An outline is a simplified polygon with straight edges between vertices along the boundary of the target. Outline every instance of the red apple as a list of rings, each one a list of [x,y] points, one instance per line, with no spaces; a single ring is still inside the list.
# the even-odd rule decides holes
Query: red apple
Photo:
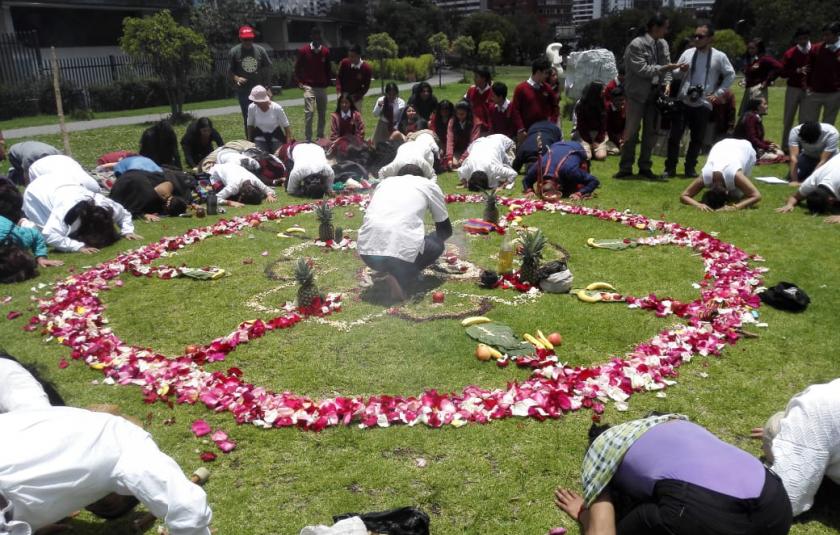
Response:
[[[443,303],[445,298],[445,294],[441,291],[436,291],[432,293],[432,299],[433,303]]]
[[[561,345],[563,340],[562,336],[558,333],[557,332],[553,332],[547,336],[548,341],[553,345],[555,346],[559,346]]]

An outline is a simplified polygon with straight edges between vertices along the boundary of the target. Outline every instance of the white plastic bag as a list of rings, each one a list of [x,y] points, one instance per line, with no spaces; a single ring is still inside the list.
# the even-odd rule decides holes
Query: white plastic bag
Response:
[[[364,523],[360,517],[356,516],[344,519],[336,523],[330,527],[322,525],[312,526],[306,526],[300,531],[300,535],[367,535],[368,531]]]

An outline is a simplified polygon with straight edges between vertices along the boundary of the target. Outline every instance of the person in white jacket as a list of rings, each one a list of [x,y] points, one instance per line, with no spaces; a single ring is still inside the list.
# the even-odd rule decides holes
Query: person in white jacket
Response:
[[[510,190],[513,186],[518,173],[511,167],[511,153],[515,146],[513,140],[502,134],[494,134],[476,139],[467,150],[467,156],[458,169],[461,184],[473,191],[503,187]]]
[[[779,412],[771,416],[764,428],[753,428],[752,433],[753,438],[762,439],[765,456],[772,469],[781,479],[790,500],[794,517],[811,509],[816,494],[825,477],[840,485],[840,378],[828,383],[812,385],[793,397],[789,402],[784,412]]]
[[[274,190],[266,185],[255,175],[238,163],[225,163],[215,165],[210,171],[210,182],[223,186],[217,194],[219,202],[234,207],[241,207],[246,204],[259,205],[264,199],[271,203],[277,200]]]
[[[101,188],[98,182],[89,174],[84,169],[77,161],[70,157],[61,154],[46,156],[34,162],[29,168],[29,181],[30,183],[43,176],[50,175],[64,175],[72,178],[87,189],[94,193],[101,193]]]
[[[287,191],[290,195],[321,199],[324,195],[333,196],[334,171],[328,163],[324,149],[316,143],[296,143],[291,147],[286,165],[290,170],[287,185]]]
[[[424,130],[417,133],[415,137],[398,147],[394,160],[380,169],[378,174],[380,179],[401,175],[400,170],[407,165],[416,165],[421,171],[423,176],[436,183],[437,177],[434,168],[435,160],[439,158],[439,148],[434,135],[430,130]]]
[[[16,360],[5,354],[0,352],[0,395],[0,414],[21,410],[38,409],[51,407],[50,399],[41,382],[28,370]]]
[[[98,252],[101,248],[116,242],[122,236],[130,240],[143,239],[135,233],[131,214],[118,203],[81,185],[77,177],[61,173],[50,173],[39,177],[28,186],[24,193],[23,211],[28,219],[40,229],[48,245],[60,251],[91,253]],[[119,234],[114,227],[115,222],[119,227]]]
[[[144,504],[153,515],[164,520],[170,535],[209,535],[212,516],[205,492],[189,480],[175,461],[160,450],[147,432],[122,417],[70,407],[51,407],[40,409],[17,410],[0,415],[0,429],[4,430],[0,446],[0,535],[28,535],[98,501],[111,493],[134,497]]]

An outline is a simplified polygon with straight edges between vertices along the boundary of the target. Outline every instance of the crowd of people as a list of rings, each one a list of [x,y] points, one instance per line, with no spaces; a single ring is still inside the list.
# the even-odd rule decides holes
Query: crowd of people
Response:
[[[103,154],[93,175],[53,146],[28,140],[6,148],[0,136],[0,156],[11,160],[9,178],[0,181],[0,282],[19,282],[37,275],[37,269],[60,265],[47,251],[94,253],[122,239],[137,240],[133,219],[151,222],[216,205],[234,207],[277,201],[279,186],[289,195],[318,199],[358,188],[373,190],[357,240],[360,259],[381,277],[394,300],[404,300],[414,291],[420,272],[440,257],[453,230],[437,174],[456,171],[460,186],[474,192],[514,188],[521,172],[524,194],[578,201],[591,197],[604,182],[593,174],[590,162],[618,157],[617,180],[637,176],[658,181],[676,176],[686,129],[689,139],[683,159],[685,176],[693,179],[681,194],[680,202],[704,211],[746,209],[762,200],[750,176],[756,164],[788,162],[788,181],[798,189],[777,212],[790,212],[803,200],[812,212],[829,213],[840,203],[840,136],[834,125],[840,101],[840,24],[826,24],[822,42],[811,45],[805,28],[795,31],[794,44],[779,61],[767,54],[759,38],[749,42],[740,115],[735,120],[734,69],[726,55],[714,48],[714,27],[698,24],[689,47],[673,63],[667,41],[669,18],[657,13],[627,46],[615,79],[589,81],[572,108],[571,140],[563,139],[558,73],[544,56],[533,61],[530,76],[511,91],[484,68],[474,70],[473,83],[456,102],[437,98],[428,82],[417,83],[405,101],[395,83],[386,84],[383,95],[365,103],[373,72],[355,45],[339,64],[335,81],[336,107],[327,120],[327,93],[333,83],[329,51],[316,28],[298,54],[294,72],[304,97],[304,138],[296,141],[286,110],[272,99],[269,54],[254,42],[256,32],[246,25],[239,30],[240,44],[231,50],[229,74],[241,106],[245,138],[225,142],[208,117],[190,123],[181,140],[166,120],[144,130],[137,150]],[[560,487],[555,494],[556,505],[580,523],[584,533],[787,534],[793,516],[809,509],[823,475],[836,479],[840,436],[834,412],[840,398],[837,382],[809,388],[752,435],[763,439],[768,465],[679,415],[657,415],[594,431],[583,465],[583,494]],[[52,407],[43,383],[8,357],[1,357],[0,424],[17,438],[0,446],[0,534],[16,532],[16,521],[37,530],[113,493],[133,495],[166,522],[171,533],[207,533],[211,517],[204,493],[189,481],[143,430],[121,418],[79,409]],[[767,139],[762,120],[769,106],[767,87],[780,75],[788,80],[781,144]],[[79,476],[72,471],[54,473],[31,455],[70,465],[81,451],[102,451],[84,470],[96,474],[84,492],[72,492]],[[653,172],[651,155],[664,120],[669,124],[664,174]],[[46,436],[35,453],[13,448],[14,441]],[[371,105],[376,124],[367,128],[360,110]],[[815,428],[821,432],[818,447],[807,441]],[[430,215],[435,229],[427,234],[425,218]],[[708,149],[708,157],[698,173],[700,155]],[[54,493],[46,507],[45,491]]]

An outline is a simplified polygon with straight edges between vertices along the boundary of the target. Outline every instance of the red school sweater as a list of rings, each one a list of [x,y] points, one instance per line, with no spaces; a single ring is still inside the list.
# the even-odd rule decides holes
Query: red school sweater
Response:
[[[490,125],[489,108],[493,103],[492,96],[493,94],[489,84],[483,93],[479,90],[477,86],[473,85],[466,91],[465,99],[470,103],[474,120],[486,126]]]
[[[558,116],[557,99],[555,94],[548,84],[542,83],[539,89],[536,89],[526,81],[517,85],[514,92],[512,104],[521,118],[523,126],[526,130],[534,123],[545,120],[555,122]]]
[[[826,43],[818,43],[813,45],[810,51],[809,58],[810,70],[808,74],[808,86],[812,91],[820,93],[832,93],[840,90],[840,49],[833,51],[826,47]]]
[[[324,88],[330,86],[331,76],[331,71],[329,59],[329,49],[322,45],[317,53],[313,51],[310,44],[306,44],[298,50],[298,54],[295,66],[295,77],[300,84],[318,88]]]
[[[512,104],[508,100],[508,107],[504,110],[492,102],[489,109],[489,134],[503,134],[510,138],[515,140],[519,131],[524,129],[522,121]]]
[[[363,97],[369,89],[372,76],[372,70],[370,66],[367,62],[363,61],[358,69],[353,68],[349,58],[345,58],[340,61],[336,82],[336,86],[338,94],[345,93],[349,93],[355,101]]]

